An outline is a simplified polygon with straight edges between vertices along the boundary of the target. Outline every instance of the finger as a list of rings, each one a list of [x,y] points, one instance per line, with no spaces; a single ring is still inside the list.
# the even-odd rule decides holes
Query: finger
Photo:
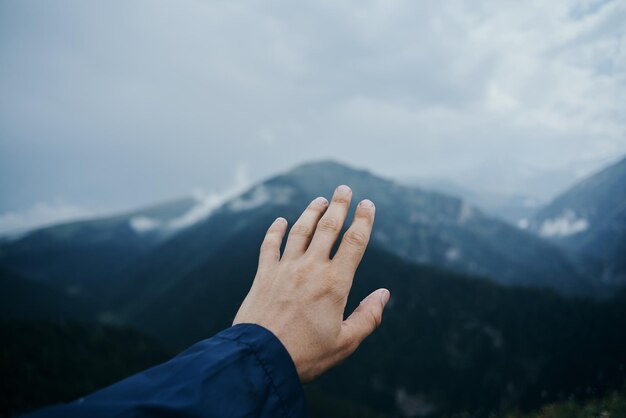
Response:
[[[340,185],[335,191],[330,205],[318,223],[311,242],[307,251],[320,256],[328,258],[332,248],[341,230],[348,212],[352,195],[352,191],[347,185]]]
[[[363,256],[369,241],[375,216],[375,205],[369,200],[365,199],[359,203],[356,209],[352,223],[349,228],[343,236],[341,243],[332,261],[346,276],[352,278]]]
[[[259,270],[272,266],[280,260],[280,247],[287,228],[287,220],[279,216],[268,229],[260,248],[259,265]]]
[[[328,207],[328,201],[323,197],[318,197],[311,202],[293,226],[291,227],[283,255],[283,259],[295,258],[302,255],[308,247],[318,222]]]
[[[344,321],[341,334],[342,346],[346,347],[347,355],[351,354],[361,343],[366,338],[379,326],[382,320],[382,314],[385,306],[389,300],[390,296],[390,292],[386,289],[378,289],[363,300],[348,318]]]

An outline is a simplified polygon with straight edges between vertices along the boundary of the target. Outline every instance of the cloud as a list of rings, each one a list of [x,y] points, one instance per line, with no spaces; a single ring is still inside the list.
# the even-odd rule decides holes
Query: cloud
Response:
[[[565,210],[561,216],[553,219],[548,219],[543,222],[540,229],[540,235],[544,237],[564,237],[574,235],[583,232],[588,229],[589,225],[588,221],[583,218],[578,218],[574,212],[570,210]]]
[[[59,201],[51,203],[39,203],[24,211],[19,212],[15,211],[7,212],[0,214],[0,236],[7,236],[16,235],[32,229],[63,222],[87,218],[94,215],[92,211]]]
[[[229,187],[213,192],[207,192],[201,189],[195,190],[192,195],[196,202],[190,209],[181,215],[170,219],[158,219],[142,215],[133,217],[129,221],[129,226],[138,234],[157,231],[168,234],[173,233],[190,226],[208,217],[213,210],[242,193],[250,186],[251,182],[249,177],[247,165],[243,163],[239,163],[236,168],[234,176]],[[39,203],[24,211],[10,211],[0,214],[0,236],[17,236],[27,231],[64,222],[89,219],[107,214],[101,211],[97,212],[59,201],[49,203]]]
[[[284,186],[278,186],[268,187],[262,184],[257,186],[244,196],[240,196],[237,198],[232,200],[228,205],[228,209],[234,212],[238,212],[247,211],[270,203],[274,205],[280,205],[288,203],[292,198],[295,192],[295,191],[292,187]]]
[[[212,212],[221,206],[226,202],[234,198],[243,192],[249,187],[250,182],[246,164],[239,163],[237,167],[232,184],[226,189],[216,192],[207,192],[201,189],[194,191],[193,196],[196,202],[188,211],[177,217],[163,221],[156,219],[143,216],[133,217],[129,222],[130,227],[136,232],[140,234],[157,230],[162,233],[169,234],[174,233],[193,225],[209,217]]]
[[[93,3],[62,0],[53,2],[5,2],[0,5],[0,52],[4,64],[0,73],[0,190],[14,190],[14,179],[20,179],[21,188],[0,201],[4,208],[26,207],[55,195],[76,203],[95,199],[98,205],[137,205],[170,197],[199,184],[212,191],[227,187],[229,179],[223,174],[239,161],[248,161],[253,182],[306,160],[333,157],[389,176],[446,175],[464,179],[463,173],[477,166],[506,159],[541,170],[562,170],[572,175],[582,167],[594,169],[626,153],[626,26],[625,1],[472,1],[449,0],[416,2],[408,0],[264,2],[182,0],[173,7],[168,1],[116,1]],[[500,177],[494,167],[483,179]]]
[[[208,217],[211,212],[229,200],[242,193],[250,185],[250,181],[246,164],[239,164],[237,168],[234,180],[232,185],[226,189],[219,192],[207,193],[201,190],[195,191],[195,197],[198,203],[187,212],[179,217],[168,222],[166,228],[172,230],[178,230],[192,225]]]
[[[261,206],[269,202],[271,198],[269,192],[265,186],[261,185],[253,190],[251,195],[247,199],[243,197],[240,197],[232,201],[228,206],[230,210],[234,212],[238,212],[250,210]]]
[[[130,219],[129,224],[130,226],[136,233],[141,234],[153,231],[160,228],[162,224],[160,220],[144,216],[137,216]]]

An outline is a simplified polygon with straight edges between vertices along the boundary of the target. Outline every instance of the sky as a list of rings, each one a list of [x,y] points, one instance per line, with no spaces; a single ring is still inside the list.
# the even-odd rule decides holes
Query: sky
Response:
[[[79,217],[86,217],[159,202],[199,190],[224,193],[235,184],[258,181],[309,160],[331,158],[396,179],[443,178],[467,187],[550,197],[577,179],[626,155],[626,0],[601,1],[539,0],[335,1],[279,1],[121,0],[108,2],[8,0],[0,3],[0,231]]]

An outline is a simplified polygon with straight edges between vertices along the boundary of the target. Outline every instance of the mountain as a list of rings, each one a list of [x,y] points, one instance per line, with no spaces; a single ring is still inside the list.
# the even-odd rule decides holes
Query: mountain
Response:
[[[440,266],[461,272],[488,277],[501,283],[554,288],[566,294],[593,294],[595,288],[572,266],[555,246],[543,240],[484,214],[460,199],[399,184],[334,162],[325,161],[303,165],[258,184],[212,211],[209,217],[180,232],[128,266],[114,278],[94,285],[98,303],[107,302],[114,317],[122,310],[140,311],[142,304],[149,305],[152,299],[168,293],[170,288],[202,264],[229,256],[222,246],[242,230],[258,232],[254,242],[259,242],[266,227],[279,215],[287,218],[292,225],[305,207],[316,195],[329,196],[337,185],[344,183],[351,185],[354,191],[354,203],[367,196],[377,204],[377,219],[371,242],[409,261]]]
[[[378,286],[386,286],[392,291],[392,301],[383,318],[383,325],[346,364],[322,378],[318,384],[330,393],[342,393],[347,400],[366,399],[367,405],[391,416],[463,416],[459,411],[467,411],[466,416],[488,416],[493,412],[511,408],[532,409],[551,400],[588,397],[590,393],[602,393],[620,387],[626,380],[626,293],[606,303],[563,298],[549,291],[505,287],[439,270],[408,264],[375,250],[369,253],[357,274],[348,310],[356,306],[367,293]]]
[[[414,265],[374,246],[368,249],[356,276],[347,309],[351,310],[373,289],[384,286],[391,290],[392,296],[383,318],[383,325],[344,363],[306,388],[313,417],[375,416],[396,417],[490,416],[492,412],[511,409],[532,410],[547,402],[601,395],[620,387],[626,378],[626,293],[604,302],[562,297],[551,291],[498,285],[489,281],[427,266]],[[3,376],[10,376],[10,408],[29,407],[70,399],[156,361],[153,341],[136,332],[122,333],[111,327],[60,325],[44,323],[35,326],[11,321],[7,332],[1,326],[5,362],[0,367]],[[259,240],[264,232],[263,225],[254,230],[242,229],[220,246],[220,252],[203,263],[149,303],[140,303],[128,321],[177,351],[228,326],[248,289],[255,271]],[[142,300],[139,292],[134,299]]]
[[[532,410],[546,402],[604,392],[620,387],[626,378],[626,294],[608,302],[564,298],[551,291],[516,287],[504,287],[488,281],[426,266],[409,263],[372,245],[367,251],[355,279],[347,310],[351,310],[373,289],[383,286],[390,289],[392,298],[383,318],[383,325],[350,359],[307,388],[315,397],[316,401],[339,398],[351,405],[359,405],[385,417],[448,416],[466,411],[469,416],[484,417],[495,411],[512,407]],[[221,245],[219,251],[192,270],[161,294],[146,301],[137,295],[128,322],[142,330],[179,349],[229,326],[254,277],[259,241],[264,231],[264,225],[254,229],[243,229]],[[339,416],[323,408],[319,416]]]
[[[193,208],[197,203],[194,199],[185,198],[130,213],[99,219],[68,223],[35,230],[15,240],[10,240],[0,243],[0,264],[30,279],[63,289],[70,293],[79,293],[87,283],[110,278],[126,265],[146,253],[175,232],[156,226],[177,220]]]
[[[0,246],[0,263],[27,277],[44,281],[54,281],[73,291],[83,291],[94,281],[98,300],[103,291],[115,299],[134,294],[132,289],[147,288],[141,280],[149,280],[154,294],[167,287],[219,249],[221,243],[239,229],[252,227],[258,223],[265,226],[272,217],[285,216],[292,224],[313,197],[320,195],[328,196],[337,185],[345,183],[353,187],[355,202],[364,197],[372,199],[377,205],[378,216],[373,236],[373,242],[410,261],[441,266],[457,271],[489,277],[503,284],[519,284],[553,288],[567,294],[589,294],[595,291],[590,281],[568,261],[554,245],[487,215],[461,199],[400,184],[332,161],[324,161],[302,165],[254,186],[242,194],[213,209],[209,216],[186,228],[170,231],[149,210],[107,219],[63,225],[36,231],[18,241]],[[185,201],[172,203],[178,215],[188,209],[190,203]],[[147,230],[140,234],[133,227],[133,220]],[[112,283],[125,283],[121,287]]]
[[[393,293],[381,326],[350,359],[307,388],[315,417],[358,416],[415,417],[471,416],[484,417],[509,409],[531,410],[548,402],[601,395],[622,386],[626,378],[626,293],[617,293],[612,300],[599,301],[560,296],[546,285],[569,294],[584,290],[586,281],[577,276],[561,253],[551,244],[483,214],[460,199],[405,186],[330,161],[304,165],[256,185],[216,209],[199,221],[166,237],[157,225],[150,230],[160,238],[106,277],[84,279],[82,292],[70,294],[53,279],[23,282],[32,285],[34,301],[46,285],[61,292],[50,292],[51,300],[70,296],[90,309],[90,317],[131,326],[176,351],[229,326],[254,277],[260,243],[268,225],[277,216],[285,216],[291,224],[315,195],[329,195],[337,184],[346,183],[354,187],[355,201],[368,196],[377,204],[377,220],[371,244],[356,275],[347,310],[351,310],[373,289],[384,286]],[[43,350],[36,355],[20,348],[23,343],[14,333],[2,338],[14,361],[3,366],[27,370],[31,358],[43,358],[57,369],[53,377],[61,390],[67,389],[61,377],[64,368],[81,369],[60,341],[75,341],[87,358],[102,359],[101,365],[114,361],[115,356],[101,358],[90,331],[79,331],[86,339],[65,339],[62,332],[41,331],[35,345]],[[117,336],[109,340],[113,354],[135,338]],[[17,386],[16,399],[35,397],[28,384]],[[12,308],[14,317],[22,304],[24,316],[28,314],[28,287],[20,303]],[[56,318],[64,315],[51,312],[62,307],[56,301],[46,314]],[[106,376],[107,370],[89,368],[87,373]],[[446,257],[449,247],[459,248],[456,257]],[[45,368],[37,367],[33,375],[45,374]],[[95,263],[90,269],[109,268]],[[21,270],[11,277],[20,281]],[[147,215],[144,223],[156,225]],[[97,262],[111,262],[109,255]],[[133,221],[128,216],[120,225]],[[415,264],[416,260],[432,264]]]
[[[591,257],[590,261],[597,260],[599,267],[598,275],[608,284],[626,284],[626,157],[616,163],[585,179],[562,194],[535,214],[530,224],[532,230],[542,237],[547,238],[583,256]]]

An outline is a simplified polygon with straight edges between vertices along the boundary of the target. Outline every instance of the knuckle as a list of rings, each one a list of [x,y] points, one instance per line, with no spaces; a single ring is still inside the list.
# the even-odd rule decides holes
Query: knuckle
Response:
[[[306,263],[301,263],[294,267],[293,275],[296,280],[304,280],[308,279],[312,272],[313,268],[311,264],[304,262]]]
[[[344,241],[351,245],[355,247],[361,248],[366,246],[368,242],[369,238],[367,234],[362,231],[353,229],[346,232],[344,236]]]
[[[357,218],[362,222],[366,222],[364,223],[369,224],[373,223],[374,216],[374,212],[370,210],[363,210],[359,207],[355,212],[355,218]]]
[[[333,195],[332,201],[337,204],[344,205],[349,205],[350,201],[350,198],[346,196],[340,195],[335,195],[334,197]]]
[[[325,199],[321,199],[319,198],[314,200],[314,201],[310,203],[307,209],[316,212],[320,212],[325,211],[328,205],[328,203]]]
[[[278,246],[279,246],[279,241],[277,237],[273,235],[267,235],[265,239],[263,241],[261,245],[261,249],[262,251],[272,249]]]
[[[344,338],[341,344],[340,349],[340,350],[348,355],[353,354],[351,353],[355,352],[359,345],[359,343],[358,339],[354,336],[350,336],[345,338]]]
[[[264,240],[276,240],[283,236],[280,230],[275,228],[271,228],[266,232]]]
[[[380,323],[382,322],[382,318],[381,316],[376,314],[372,311],[368,309],[368,315],[369,315],[372,328],[372,332],[379,327]]]
[[[333,274],[330,274],[326,276],[322,286],[325,294],[330,296],[334,299],[340,300],[345,297],[345,286],[341,278]]]
[[[300,236],[305,236],[303,237],[309,236],[312,234],[312,230],[309,226],[302,224],[295,224],[292,228],[290,232],[291,235]]]
[[[319,221],[318,225],[318,229],[323,232],[337,232],[339,228],[339,223],[337,219],[333,217],[324,217]]]

